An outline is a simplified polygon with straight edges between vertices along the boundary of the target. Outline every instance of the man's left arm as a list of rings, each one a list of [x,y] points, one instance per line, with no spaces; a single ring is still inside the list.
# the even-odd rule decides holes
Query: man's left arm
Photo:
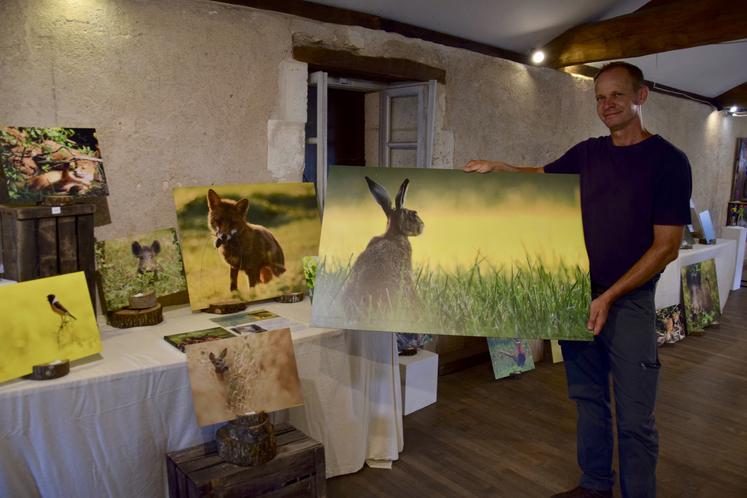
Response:
[[[587,328],[596,335],[600,333],[606,321],[610,307],[616,300],[647,282],[665,268],[667,264],[677,258],[683,233],[684,225],[654,225],[654,239],[651,246],[635,264],[606,291],[591,302]]]

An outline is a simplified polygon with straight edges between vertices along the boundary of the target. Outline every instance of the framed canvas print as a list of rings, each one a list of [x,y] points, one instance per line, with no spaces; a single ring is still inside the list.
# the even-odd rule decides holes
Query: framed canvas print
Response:
[[[709,259],[704,261],[683,267],[681,271],[681,282],[685,314],[686,334],[702,333],[705,327],[718,323],[720,316],[720,302],[715,264],[715,259]]]
[[[656,322],[657,342],[659,345],[675,343],[684,339],[685,335],[684,315],[681,304],[674,305],[656,310]]]
[[[732,194],[731,199],[738,201],[747,201],[747,138],[737,138],[735,163],[733,175],[732,188]]]
[[[0,286],[0,316],[4,317],[0,330],[0,340],[3,345],[3,360],[0,364],[0,382],[31,374],[33,366],[59,360],[76,360],[101,352],[100,335],[84,273],[76,272],[57,276]]]
[[[290,330],[288,328],[250,334],[223,340],[186,346],[187,363],[194,404],[199,425],[204,426],[232,419],[238,415],[262,411],[269,412],[297,406],[303,403]]]
[[[178,299],[170,299],[183,294],[185,303],[187,287],[180,247],[175,228],[168,228],[117,239],[97,241],[95,251],[97,268],[107,311],[116,311],[129,305],[129,296],[151,290],[155,291],[160,302],[170,304]]]
[[[231,299],[237,299],[246,302],[268,299],[288,293],[305,291],[306,285],[301,261],[304,256],[317,253],[321,227],[313,183],[277,183],[267,184],[180,188],[173,190],[190,303],[193,310],[206,309],[210,304]]]
[[[590,299],[588,264],[582,230],[578,177],[573,175],[470,175],[454,170],[330,167],[311,322],[315,326],[378,331],[514,338],[592,340],[585,327]]]
[[[495,379],[499,379],[534,369],[534,364],[532,352],[530,347],[528,341],[519,339],[487,338]]]
[[[164,336],[164,340],[181,351],[186,353],[186,347],[193,344],[199,344],[204,342],[215,341],[235,337],[236,335],[222,327],[215,327],[207,329],[180,333]]]
[[[0,126],[0,170],[2,177],[0,184],[0,201],[15,203],[35,203],[46,197],[57,196],[89,197],[108,195],[108,189],[95,129],[85,128],[44,128]]]

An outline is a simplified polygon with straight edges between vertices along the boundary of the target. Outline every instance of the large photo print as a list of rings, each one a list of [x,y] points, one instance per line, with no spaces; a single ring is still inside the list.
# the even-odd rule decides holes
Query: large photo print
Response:
[[[0,200],[22,203],[41,201],[44,197],[60,196],[87,197],[107,195],[108,191],[101,157],[95,130],[86,128],[40,128],[6,127],[0,126],[0,172],[3,180],[0,186]]]
[[[214,303],[231,299],[238,299],[247,302],[272,298],[286,293],[304,291],[306,287],[302,265],[302,257],[317,254],[320,230],[320,223],[314,185],[309,183],[278,183],[274,184],[232,185],[208,187],[194,187],[175,189],[174,195],[190,304],[193,310],[203,309]]]
[[[574,175],[469,174],[448,170],[331,167],[329,177],[320,250],[320,258],[312,311],[312,325],[364,330],[474,336],[568,339],[591,340],[585,326],[590,298],[590,282],[581,221],[578,177]]]

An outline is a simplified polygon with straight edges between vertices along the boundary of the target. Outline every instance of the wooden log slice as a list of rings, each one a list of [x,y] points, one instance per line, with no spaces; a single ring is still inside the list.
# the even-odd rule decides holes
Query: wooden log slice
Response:
[[[246,309],[248,305],[244,302],[236,299],[230,299],[232,300],[220,301],[208,304],[210,305],[204,311],[209,313],[220,314],[229,314],[242,311]]]
[[[304,292],[295,292],[293,293],[287,293],[277,297],[275,299],[276,302],[285,303],[294,303],[301,302],[304,298]]]
[[[64,206],[74,204],[78,198],[74,196],[66,195],[48,195],[41,200],[40,204],[44,206]]]
[[[24,379],[35,380],[49,380],[62,377],[68,374],[70,370],[70,363],[67,359],[62,361],[49,363],[48,364],[34,365],[32,368],[32,373],[23,377]]]
[[[130,309],[137,309],[139,310],[152,308],[156,306],[157,302],[156,295],[154,291],[145,292],[129,296],[128,300]]]
[[[158,302],[155,306],[145,309],[131,309],[127,308],[109,313],[109,322],[113,327],[120,328],[129,328],[134,327],[155,325],[163,321],[162,307]]]
[[[223,460],[241,466],[257,466],[272,460],[278,451],[273,427],[266,413],[262,412],[258,414],[239,416],[219,429],[216,434],[216,440],[218,453]]]

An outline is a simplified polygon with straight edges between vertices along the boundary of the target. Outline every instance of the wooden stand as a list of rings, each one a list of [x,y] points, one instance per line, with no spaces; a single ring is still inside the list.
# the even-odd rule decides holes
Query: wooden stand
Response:
[[[218,453],[223,460],[241,466],[254,466],[263,464],[275,458],[277,448],[274,433],[274,428],[265,412],[261,412],[258,414],[238,416],[235,420],[229,422],[218,430],[216,435],[217,449]]]
[[[279,424],[275,429],[277,448],[277,456],[267,463],[253,467],[243,467],[226,462],[217,454],[216,441],[167,454],[167,470],[169,493],[170,498],[217,497],[289,497],[293,496],[322,497],[326,496],[326,481],[324,451],[323,446],[288,424]]]
[[[39,205],[44,206],[65,206],[70,205],[75,203],[78,198],[74,196],[66,195],[50,195],[45,197],[40,201]]]
[[[275,302],[286,303],[294,303],[301,302],[304,298],[304,292],[297,292],[295,293],[290,293],[284,294],[275,298]]]
[[[156,303],[153,307],[145,309],[131,309],[127,308],[109,313],[109,322],[113,327],[120,328],[129,328],[134,327],[155,325],[163,321],[162,307],[160,303]]]
[[[248,307],[246,303],[238,300],[228,300],[224,301],[221,301],[210,304],[207,309],[202,310],[209,313],[218,314],[229,314],[239,312],[244,310]]]
[[[154,291],[151,291],[143,293],[129,296],[128,300],[130,309],[142,310],[152,308],[157,305],[157,300],[156,295]]]
[[[68,374],[70,370],[70,363],[67,359],[62,361],[54,362],[46,364],[36,365],[32,367],[32,373],[22,377],[25,379],[32,380],[49,380],[62,377]]]
[[[95,303],[94,217],[95,207],[90,204],[74,204],[67,206],[44,207],[40,206],[16,206],[0,205],[0,261],[4,262],[0,274],[2,278],[19,282],[79,271],[85,272],[92,302]]]

